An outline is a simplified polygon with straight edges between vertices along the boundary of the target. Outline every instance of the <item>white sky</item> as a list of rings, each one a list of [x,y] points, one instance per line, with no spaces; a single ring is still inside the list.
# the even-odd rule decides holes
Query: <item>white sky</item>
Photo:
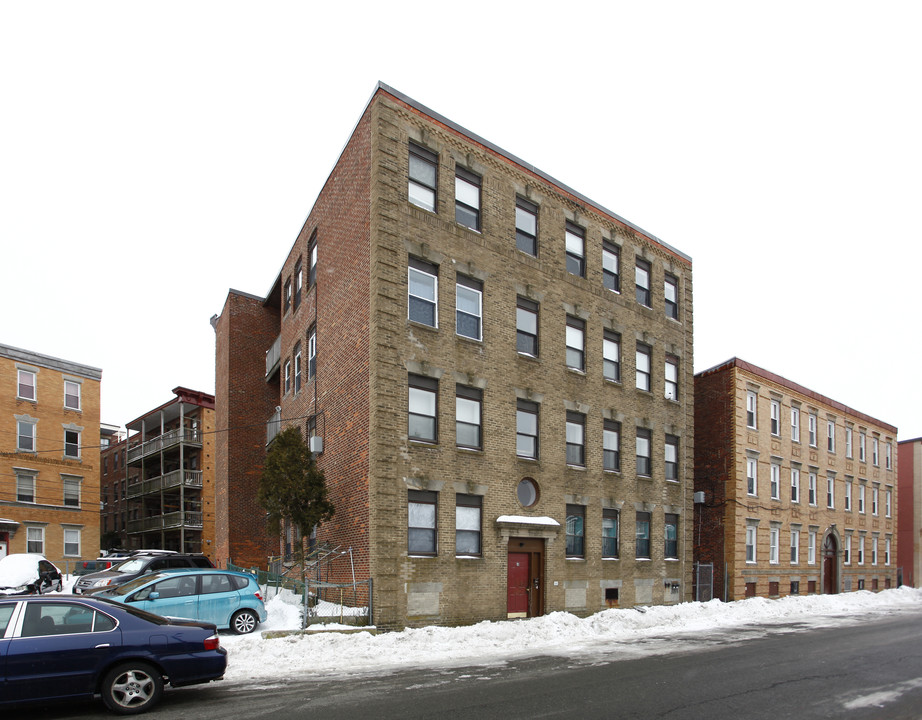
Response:
[[[368,4],[294,2],[9,2],[0,7],[0,342],[103,368],[103,422],[123,424],[170,399],[175,385],[214,392],[214,335],[208,320],[220,311],[229,288],[265,295],[378,79],[548,173],[694,258],[695,371],[738,356],[900,428],[901,439],[922,436],[921,384],[913,380],[920,339],[907,322],[917,299],[922,152],[921,4],[832,2],[719,3],[535,2],[528,6],[471,0],[462,6],[427,2]]]

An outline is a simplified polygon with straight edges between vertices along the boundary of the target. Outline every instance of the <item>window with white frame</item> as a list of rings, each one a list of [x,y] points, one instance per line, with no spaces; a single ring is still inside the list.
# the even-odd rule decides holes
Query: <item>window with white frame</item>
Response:
[[[585,415],[574,411],[568,411],[566,414],[566,425],[565,429],[566,439],[566,464],[573,466],[585,466]]]
[[[302,260],[299,256],[294,269],[294,288],[293,307],[296,311],[301,303],[303,287],[303,269]]]
[[[757,496],[757,468],[758,462],[756,458],[752,457],[748,457],[746,462],[747,472],[747,492],[749,496]]]
[[[301,343],[299,340],[294,347],[294,393],[296,394],[300,391],[302,383],[302,350]]]
[[[80,557],[81,553],[81,530],[76,528],[63,528],[63,540],[64,556],[69,557]]]
[[[800,443],[800,409],[797,407],[792,407],[791,412],[791,438],[793,442]]]
[[[538,249],[537,241],[538,205],[517,196],[515,213],[516,229],[516,245],[518,250],[536,258]]]
[[[481,552],[481,538],[482,496],[457,493],[456,498],[456,555],[467,556],[479,556]]]
[[[865,513],[865,505],[866,485],[862,483],[859,483],[858,490],[858,511],[861,515]]]
[[[438,379],[410,374],[408,378],[408,435],[410,439],[425,442],[435,443],[437,439],[437,403]]]
[[[644,428],[637,428],[636,433],[636,473],[641,476],[652,477],[651,439],[651,430]]]
[[[771,499],[780,499],[780,465],[773,462],[770,466],[770,493]]]
[[[871,501],[872,515],[876,516],[878,515],[879,507],[878,503],[879,497],[879,486],[876,484],[872,486],[871,497]]]
[[[853,455],[853,431],[850,426],[846,426],[845,432],[846,452],[846,458],[852,459]]]
[[[618,247],[606,240],[603,239],[602,262],[603,286],[613,292],[620,292],[620,251]]]
[[[410,202],[424,209],[434,212],[436,207],[438,155],[413,143],[409,143],[409,172],[408,197]]]
[[[860,566],[864,564],[865,538],[865,534],[860,532],[858,539],[858,546],[857,561]]]
[[[603,336],[603,375],[605,379],[615,382],[621,382],[621,335],[612,331],[605,330]]]
[[[437,310],[438,296],[438,267],[433,264],[410,257],[408,271],[408,320],[433,327],[438,327],[438,314]]]
[[[539,305],[535,302],[518,296],[516,310],[516,348],[518,353],[534,357],[538,357],[538,317]]]
[[[36,433],[37,421],[27,417],[17,417],[17,450],[25,452],[36,452]]]
[[[845,486],[845,504],[844,509],[850,512],[852,509],[852,494],[853,482],[850,478],[846,477]]]
[[[664,453],[664,459],[665,479],[668,481],[678,481],[678,467],[679,437],[668,434],[665,436]]]
[[[316,327],[311,327],[308,332],[307,353],[308,353],[307,368],[307,377],[308,381],[314,378],[316,374],[317,352]]]
[[[827,475],[827,508],[833,509],[835,506],[835,476],[831,473]]]
[[[757,527],[753,525],[747,525],[746,530],[745,544],[746,550],[746,563],[756,563],[757,559],[756,551],[757,545]]]
[[[873,535],[871,542],[871,565],[878,565],[878,535]]]
[[[887,488],[885,492],[885,516],[889,519],[891,517],[892,505],[892,488]]]
[[[807,562],[812,565],[816,563],[816,552],[817,532],[814,530],[809,530],[808,535],[808,558]]]
[[[27,527],[27,547],[26,551],[29,553],[44,554],[45,532],[45,527]]]
[[[791,528],[790,535],[790,560],[791,564],[799,564],[800,530],[796,528]]]
[[[808,475],[808,501],[809,505],[814,506],[817,504],[817,473],[811,471]]]
[[[519,458],[538,459],[538,420],[539,404],[520,399],[517,402],[516,431],[516,451]]]
[[[17,387],[17,398],[28,400],[33,402],[37,400],[37,392],[36,373],[30,370],[18,369],[17,374],[18,378]]]
[[[618,422],[610,420],[605,420],[603,426],[603,469],[607,471],[620,472],[620,446],[621,424]]]
[[[482,181],[481,177],[460,167],[456,167],[455,184],[455,218],[457,223],[479,232],[481,228],[481,187]]]
[[[678,358],[673,356],[667,355],[665,359],[664,375],[665,381],[665,391],[664,395],[666,399],[673,400],[678,400],[679,364]]]
[[[746,402],[746,417],[747,427],[754,429],[757,429],[757,394],[753,391],[747,391]]]
[[[791,467],[791,503],[800,503],[800,469],[796,467]]]
[[[284,368],[284,393],[287,394],[291,391],[291,363],[290,359],[285,361]]]
[[[70,459],[79,459],[81,455],[81,443],[80,445],[81,434],[79,430],[73,429],[64,429],[64,457]]]
[[[830,419],[831,420],[827,420],[827,451],[833,454],[836,450],[835,441],[835,421]]]
[[[64,380],[64,408],[72,410],[81,410],[81,383],[73,380]]]
[[[810,447],[817,447],[817,416],[811,412],[808,416],[808,438]]]
[[[567,221],[565,225],[565,238],[566,268],[569,273],[581,277],[585,277],[585,230],[571,222]]]
[[[679,315],[678,278],[668,273],[664,274],[664,282],[665,314],[669,318],[678,320]]]
[[[636,344],[635,367],[635,384],[637,389],[649,392],[652,388],[651,381],[652,349],[649,345],[639,342]]]
[[[779,437],[780,433],[781,401],[775,399],[770,399],[770,431],[772,435]]]
[[[892,470],[892,443],[888,441],[885,446],[885,468],[888,470]]]
[[[80,495],[82,478],[71,476],[62,476],[63,492],[63,504],[68,507],[80,507]]]
[[[876,437],[872,437],[872,462],[875,467],[879,467],[879,439]]]
[[[769,564],[779,564],[780,542],[780,529],[776,527],[771,527],[769,531]]]
[[[483,294],[482,283],[474,279],[458,275],[456,281],[456,333],[461,336],[476,340],[482,340],[482,298]]]
[[[16,470],[17,491],[16,498],[17,502],[32,503],[36,502],[35,488],[36,484],[36,474],[32,472],[27,472]]]
[[[581,319],[567,315],[566,320],[566,330],[565,334],[566,346],[566,364],[569,369],[580,371],[585,371],[585,322]]]
[[[862,432],[859,435],[859,462],[866,463],[866,434]]]
[[[482,449],[482,391],[478,388],[474,388],[456,384],[456,443],[458,447],[470,449]]]
[[[851,534],[846,534],[844,542],[843,553],[843,563],[847,565],[851,564],[851,554],[852,538]]]
[[[891,538],[887,537],[885,540],[885,549],[884,564],[889,566],[891,561]]]
[[[316,282],[316,278],[318,258],[318,254],[316,233],[316,229],[310,241],[308,250],[309,264],[308,280],[309,286],[313,286]]]
[[[635,289],[636,299],[639,304],[652,308],[650,277],[650,263],[644,260],[637,258],[635,262]]]

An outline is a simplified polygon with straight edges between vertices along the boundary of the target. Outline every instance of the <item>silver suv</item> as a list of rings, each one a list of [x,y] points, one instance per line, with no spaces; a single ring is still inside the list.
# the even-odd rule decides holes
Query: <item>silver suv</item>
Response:
[[[206,568],[214,568],[213,563],[203,555],[182,554],[166,551],[144,551],[136,553],[107,570],[84,575],[75,584],[72,591],[76,594],[91,594],[111,588],[147,574],[169,569]]]

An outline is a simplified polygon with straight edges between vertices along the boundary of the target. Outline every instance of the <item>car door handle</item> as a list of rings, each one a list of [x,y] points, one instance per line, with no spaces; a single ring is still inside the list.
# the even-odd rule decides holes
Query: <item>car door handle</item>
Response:
[[[102,644],[96,645],[94,649],[108,648],[111,645],[108,643],[104,643]]]

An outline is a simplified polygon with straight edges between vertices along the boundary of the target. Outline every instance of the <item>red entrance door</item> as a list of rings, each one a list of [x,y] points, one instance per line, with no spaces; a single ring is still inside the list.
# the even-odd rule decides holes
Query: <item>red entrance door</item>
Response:
[[[527,617],[529,609],[530,559],[530,554],[521,552],[512,552],[508,553],[507,610],[509,617]]]
[[[835,537],[831,534],[826,537],[823,548],[823,590],[824,594],[836,594],[838,590],[837,573],[837,543]]]

